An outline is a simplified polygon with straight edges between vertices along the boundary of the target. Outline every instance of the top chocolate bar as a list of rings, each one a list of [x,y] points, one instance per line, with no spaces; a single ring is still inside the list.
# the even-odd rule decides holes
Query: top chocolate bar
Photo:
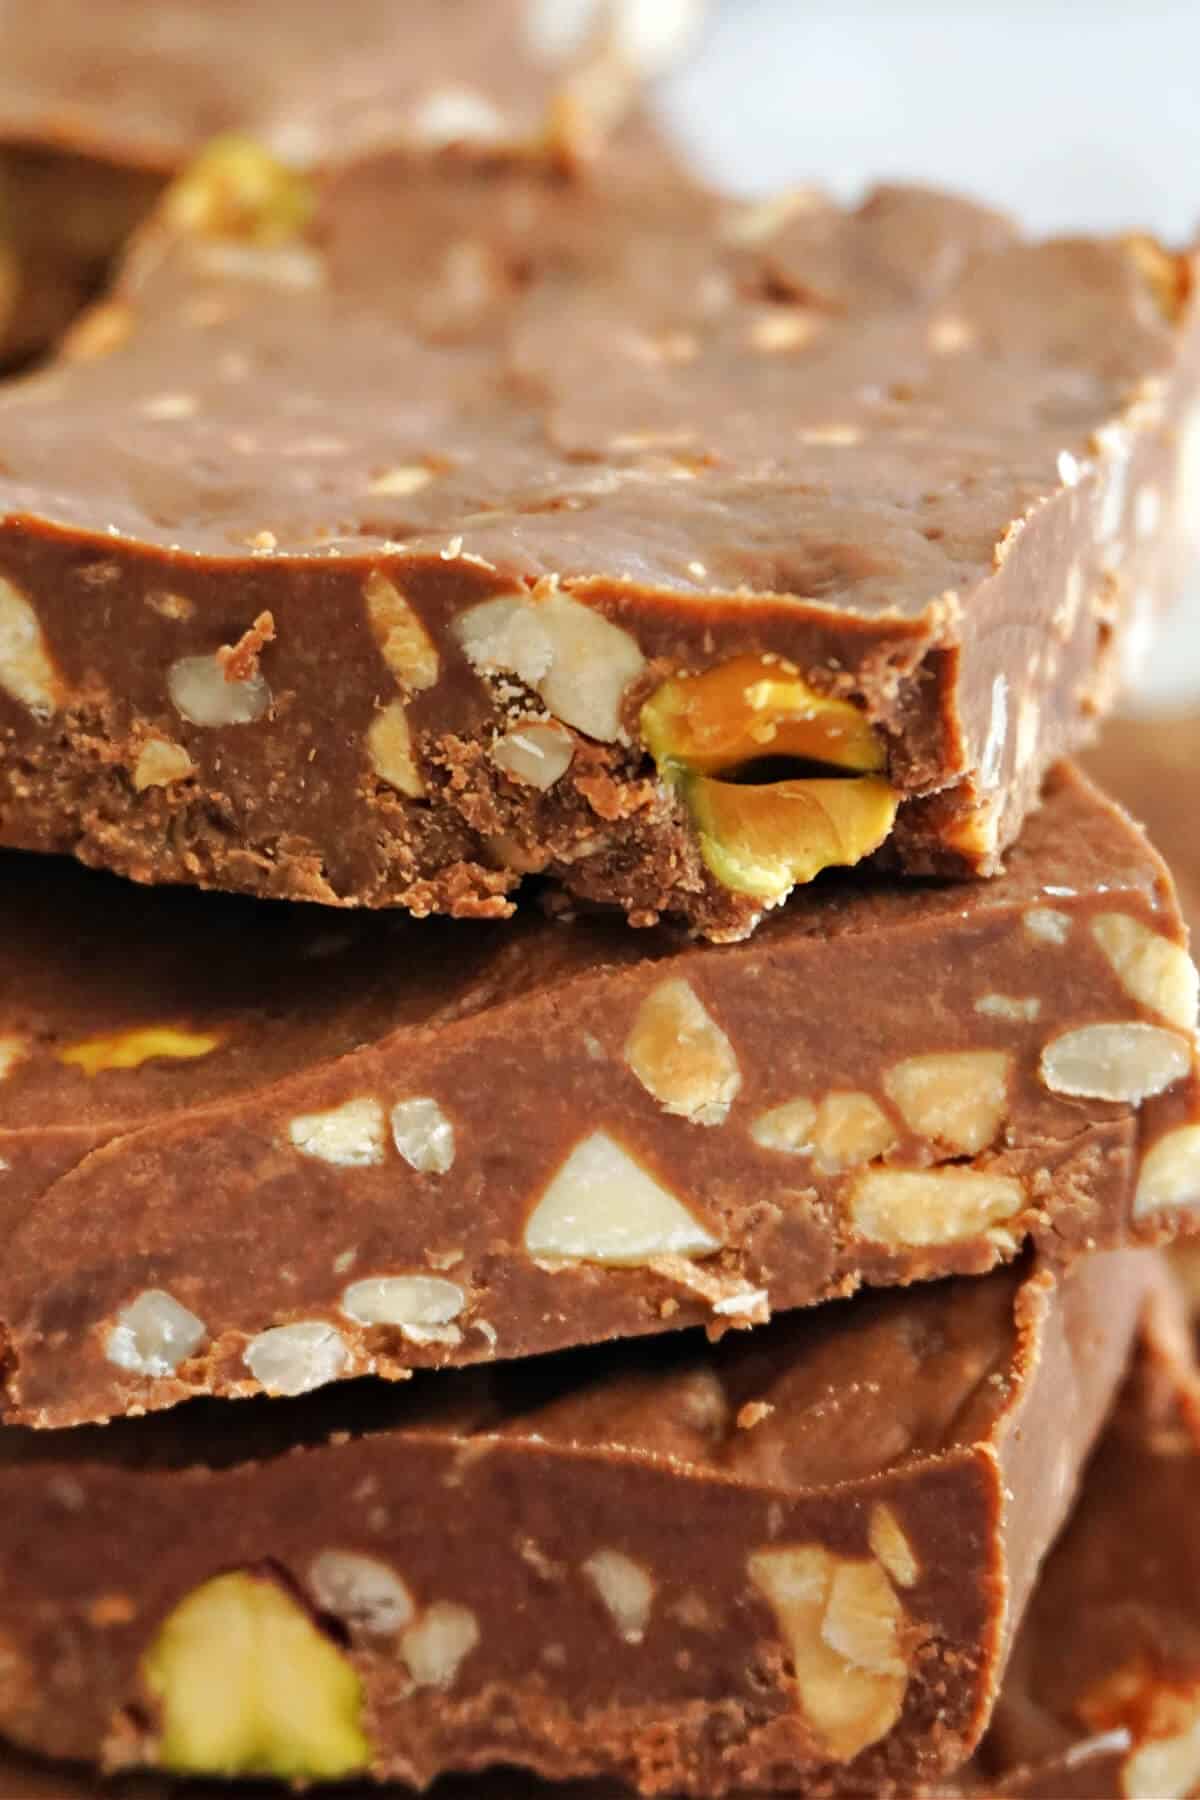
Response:
[[[914,874],[991,874],[1055,759],[1084,738],[1116,686],[1120,653],[1173,584],[1200,447],[1196,402],[1200,341],[1190,263],[1141,238],[1026,242],[1005,218],[945,195],[886,188],[850,212],[809,194],[738,206],[690,183],[659,155],[623,144],[574,177],[546,162],[490,156],[368,159],[316,190],[245,146],[214,154],[175,189],[109,302],[87,319],[62,361],[0,399],[0,841],[75,854],[129,875],[324,902],[503,917],[522,876],[538,871],[645,924],[668,912],[715,939],[743,937],[798,881],[869,856]]]

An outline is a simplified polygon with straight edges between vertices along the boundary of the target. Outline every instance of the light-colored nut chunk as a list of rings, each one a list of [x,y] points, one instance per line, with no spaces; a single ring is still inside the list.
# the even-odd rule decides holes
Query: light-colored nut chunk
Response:
[[[377,1100],[369,1097],[357,1097],[327,1111],[294,1117],[288,1127],[290,1141],[304,1155],[342,1167],[360,1167],[380,1164],[383,1160],[385,1133],[383,1108]]]
[[[29,1046],[26,1039],[16,1034],[10,1034],[0,1037],[0,1080],[6,1078],[18,1064],[26,1058],[29,1052]]]
[[[813,1165],[822,1173],[833,1174],[861,1165],[885,1154],[896,1143],[896,1134],[890,1121],[876,1101],[867,1092],[837,1091],[826,1096],[820,1103],[813,1132]]]
[[[598,741],[613,742],[622,736],[621,703],[625,690],[644,666],[644,657],[631,635],[591,608],[552,588],[529,595],[500,596],[469,609],[457,619],[455,629],[467,658],[479,673],[511,673],[539,695],[556,718]]]
[[[720,1242],[677,1197],[657,1182],[609,1135],[598,1131],[580,1142],[558,1169],[529,1217],[524,1234],[525,1247],[532,1256],[549,1260],[588,1261],[612,1265],[639,1266],[663,1255],[706,1256],[720,1248]]]
[[[1060,945],[1066,942],[1070,932],[1072,921],[1070,915],[1057,909],[1040,907],[1026,910],[1023,921],[1026,932],[1034,941],[1054,945]]]
[[[905,1059],[888,1070],[884,1078],[885,1089],[914,1133],[965,1154],[976,1154],[995,1140],[1006,1117],[1012,1056],[997,1051],[966,1051],[928,1054]]]
[[[1080,1718],[1097,1734],[1124,1730],[1133,1743],[1121,1771],[1121,1790],[1128,1800],[1190,1800],[1200,1784],[1200,1683],[1172,1674],[1164,1665],[1156,1666],[1145,1653],[1135,1653],[1129,1662],[1087,1689],[1079,1703]]]
[[[444,148],[458,144],[497,144],[503,140],[506,128],[504,117],[486,96],[475,89],[457,85],[436,90],[420,102],[412,116],[412,132],[415,142],[428,149]]]
[[[195,767],[189,754],[182,746],[164,738],[151,738],[143,745],[134,768],[133,784],[136,791],[141,792],[153,787],[170,785],[175,782],[186,779],[194,773]]]
[[[1026,1202],[1022,1184],[1014,1178],[957,1166],[917,1170],[883,1169],[865,1171],[851,1187],[847,1211],[852,1227],[867,1239],[897,1247],[922,1246],[951,1243],[985,1233],[1021,1212]]]
[[[804,1097],[797,1097],[759,1115],[751,1124],[750,1135],[763,1148],[784,1154],[807,1155],[812,1151],[817,1109],[811,1100]]]
[[[177,1367],[197,1350],[208,1334],[204,1322],[164,1290],[148,1289],[120,1312],[105,1341],[105,1355],[112,1364],[137,1374],[152,1377],[163,1377],[173,1374]]]
[[[1137,1022],[1097,1023],[1062,1034],[1045,1045],[1040,1062],[1041,1079],[1051,1091],[1071,1096],[1138,1104],[1183,1078],[1191,1067],[1192,1053],[1190,1042],[1176,1032]]]
[[[415,611],[393,583],[378,569],[367,578],[363,592],[371,628],[384,660],[402,690],[409,692],[427,690],[435,685],[439,675],[439,659],[435,645]]]
[[[168,693],[177,712],[190,723],[207,729],[254,723],[265,715],[271,703],[271,692],[263,676],[258,671],[240,680],[227,680],[223,667],[214,654],[182,657],[170,666],[167,676]]]
[[[349,1359],[347,1347],[339,1333],[324,1320],[297,1322],[269,1329],[254,1337],[244,1350],[244,1361],[251,1374],[269,1394],[298,1395],[326,1385],[343,1374]]]
[[[611,1616],[619,1634],[626,1642],[635,1644],[643,1641],[649,1621],[655,1589],[653,1580],[642,1565],[618,1550],[604,1547],[591,1555],[582,1565],[583,1572],[592,1583]]]
[[[363,1698],[360,1680],[350,1661],[278,1584],[244,1571],[216,1576],[189,1594],[168,1617],[142,1662],[143,1678],[159,1709],[158,1758],[164,1768],[181,1774],[270,1775],[284,1780],[335,1779],[365,1769],[371,1753],[361,1725]]]
[[[439,1342],[458,1343],[462,1335],[452,1323],[464,1309],[466,1297],[459,1285],[442,1278],[423,1275],[365,1278],[349,1285],[341,1296],[341,1309],[350,1318],[365,1325],[394,1325],[410,1340],[419,1343]]]
[[[741,1085],[740,1070],[731,1043],[686,981],[673,977],[660,983],[644,998],[624,1049],[625,1061],[643,1086],[668,1112],[705,1126],[722,1124]]]
[[[1190,957],[1181,945],[1169,940],[1132,915],[1107,912],[1092,919],[1091,931],[1128,995],[1139,1004],[1159,1015],[1186,1032],[1195,1028],[1200,978]]]
[[[974,1010],[984,1016],[1001,1018],[1015,1022],[1034,1021],[1040,1016],[1041,1002],[1037,997],[1012,996],[999,993],[990,993],[982,996],[974,1002]]]
[[[78,1042],[58,1052],[58,1060],[65,1065],[78,1067],[90,1078],[110,1070],[133,1069],[152,1059],[191,1060],[208,1056],[221,1045],[219,1034],[196,1032],[171,1026],[151,1026],[100,1035]]]
[[[424,798],[426,787],[414,754],[411,732],[403,703],[397,700],[391,702],[378,713],[368,730],[366,740],[369,759],[372,767],[381,780],[412,799]]]
[[[48,721],[61,705],[63,696],[62,682],[49,651],[40,623],[29,600],[11,581],[0,576],[0,688],[42,722]]]
[[[1133,1207],[1135,1216],[1163,1208],[1193,1207],[1200,1204],[1200,1124],[1174,1128],[1160,1137],[1142,1158]]]
[[[896,1585],[902,1588],[913,1587],[919,1578],[920,1570],[914,1552],[891,1507],[884,1502],[878,1502],[872,1509],[869,1522],[869,1542],[872,1552]]]
[[[470,1609],[452,1602],[434,1602],[416,1622],[405,1629],[400,1641],[402,1655],[411,1677],[418,1687],[448,1688],[452,1685],[464,1660],[479,1642],[480,1634],[477,1618]]]
[[[393,1569],[376,1559],[356,1553],[330,1549],[317,1554],[308,1567],[308,1586],[318,1607],[341,1621],[353,1631],[376,1637],[392,1636],[414,1620],[416,1610],[408,1587]]]
[[[899,1717],[909,1674],[899,1644],[904,1611],[882,1568],[874,1560],[841,1558],[816,1544],[760,1550],[747,1562],[751,1580],[770,1604],[790,1652],[802,1709],[832,1758],[846,1762],[887,1733]]]
[[[493,762],[510,778],[522,784],[544,791],[552,787],[568,769],[574,757],[574,744],[567,730],[552,721],[532,721],[508,732],[494,743],[490,752]]]
[[[422,1173],[444,1174],[452,1167],[455,1159],[455,1137],[453,1124],[435,1099],[424,1095],[399,1101],[391,1110],[390,1119],[394,1143],[401,1157],[415,1170]]]

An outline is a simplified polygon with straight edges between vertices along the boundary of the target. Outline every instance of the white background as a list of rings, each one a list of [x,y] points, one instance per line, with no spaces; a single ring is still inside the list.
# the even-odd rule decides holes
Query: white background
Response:
[[[817,179],[848,199],[879,177],[916,179],[956,187],[1012,210],[1038,231],[1105,230],[1141,225],[1181,243],[1200,233],[1200,2],[1008,0],[1006,4],[892,1],[724,0],[689,64],[665,85],[661,99],[667,119],[710,176],[739,191],[754,192]],[[1144,698],[1200,697],[1200,573],[1144,671]]]

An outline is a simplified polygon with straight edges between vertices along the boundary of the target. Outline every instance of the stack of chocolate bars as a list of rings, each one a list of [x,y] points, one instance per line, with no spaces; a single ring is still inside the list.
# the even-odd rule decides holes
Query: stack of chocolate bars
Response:
[[[1183,1800],[1200,1782],[1200,1393],[1184,1299],[1155,1247],[1200,1227],[1197,979],[1168,871],[1129,817],[1072,764],[1188,566],[1200,489],[1200,323],[1193,261],[1145,237],[1029,242],[1003,215],[930,191],[887,187],[848,210],[813,192],[735,203],[684,173],[629,101],[647,50],[628,5],[538,62],[515,54],[520,8],[490,0],[337,8],[269,7],[242,68],[222,7],[168,5],[138,61],[135,6],[55,3],[0,84],[8,178],[150,196],[211,128],[238,125],[182,169],[104,278],[50,230],[15,268],[22,342],[82,284],[105,287],[41,367],[0,387],[0,1186],[0,1713],[9,1795],[211,1795],[186,1778],[447,1786],[460,1800],[986,1795]],[[92,85],[63,94],[70,43]]]

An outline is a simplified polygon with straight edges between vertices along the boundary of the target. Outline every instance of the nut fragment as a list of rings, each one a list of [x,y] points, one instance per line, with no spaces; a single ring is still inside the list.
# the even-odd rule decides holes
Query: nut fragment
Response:
[[[700,1001],[693,988],[682,978],[670,978],[659,983],[643,1000],[624,1048],[625,1061],[642,1085],[667,1112],[709,1127],[722,1124],[741,1085],[739,1065],[730,1041]]]
[[[997,1138],[1008,1108],[1008,1087],[1013,1059],[1006,1053],[992,1051],[966,1051],[928,1054],[905,1059],[885,1072],[884,1087],[913,1132],[960,1153],[976,1154]]]
[[[413,749],[411,732],[403,703],[397,700],[391,702],[378,713],[368,730],[366,741],[371,766],[380,779],[411,798],[419,799],[425,796],[426,788]]]
[[[215,1033],[201,1033],[171,1026],[150,1026],[94,1036],[57,1052],[58,1060],[65,1065],[80,1067],[89,1078],[110,1070],[135,1068],[148,1061],[159,1059],[190,1060],[205,1057],[221,1046],[221,1037]]]
[[[804,759],[859,773],[879,773],[887,762],[882,743],[861,710],[846,701],[820,693],[780,663],[756,656],[742,656],[697,676],[675,678],[659,687],[642,709],[641,726],[646,743],[660,768],[678,766],[692,774],[718,776],[764,756]]]
[[[1162,1135],[1145,1154],[1141,1163],[1133,1207],[1134,1216],[1162,1208],[1174,1208],[1200,1205],[1200,1125],[1189,1125],[1176,1128]]]
[[[904,1611],[878,1562],[837,1557],[825,1547],[814,1544],[757,1551],[747,1561],[751,1580],[770,1603],[790,1652],[802,1709],[831,1757],[846,1762],[885,1735],[898,1719],[908,1679],[899,1641]]]
[[[29,1051],[28,1042],[19,1035],[11,1034],[0,1037],[0,1080],[5,1079],[19,1063],[25,1059]]]
[[[1190,1043],[1176,1032],[1137,1022],[1097,1023],[1061,1034],[1044,1046],[1039,1067],[1042,1080],[1051,1091],[1072,1096],[1138,1104],[1184,1077],[1191,1066],[1192,1053]]]
[[[40,623],[29,600],[10,580],[0,576],[0,688],[42,722],[48,722],[63,701],[62,683],[49,652]]]
[[[604,1547],[593,1553],[582,1565],[583,1572],[590,1580],[613,1619],[619,1634],[627,1643],[635,1644],[643,1642],[649,1621],[655,1590],[653,1580],[643,1566],[619,1550]]]
[[[391,1110],[390,1117],[393,1140],[400,1155],[413,1169],[423,1173],[444,1174],[454,1165],[456,1145],[453,1124],[435,1099],[424,1095],[399,1101]]]
[[[1006,1019],[1014,1021],[1033,1021],[1040,1015],[1041,1003],[1037,997],[1014,996],[997,993],[990,993],[982,996],[974,1002],[974,1010],[981,1015]]]
[[[342,1311],[357,1322],[368,1325],[395,1325],[404,1336],[416,1343],[442,1342],[458,1343],[462,1333],[450,1323],[462,1312],[466,1298],[461,1286],[441,1278],[422,1275],[363,1278],[346,1288],[340,1302]]]
[[[583,1260],[612,1265],[639,1266],[661,1255],[706,1256],[720,1248],[720,1242],[676,1197],[658,1183],[609,1135],[598,1131],[577,1144],[554,1175],[528,1219],[523,1239],[530,1255],[551,1260]]]
[[[553,786],[569,768],[574,756],[574,744],[568,733],[553,721],[541,722],[533,721],[508,732],[491,746],[491,760],[511,779],[545,792]]]
[[[437,684],[440,666],[437,650],[422,622],[407,600],[381,570],[375,569],[364,584],[364,598],[371,627],[383,657],[401,689],[407,692],[426,690]]]
[[[797,1097],[757,1116],[750,1126],[750,1136],[763,1148],[785,1154],[798,1155],[810,1155],[813,1145],[813,1131],[818,1110],[811,1100],[804,1097]]]
[[[557,718],[592,738],[609,743],[622,737],[621,704],[625,690],[643,667],[645,659],[631,635],[591,608],[548,586],[529,594],[495,597],[468,610],[455,621],[455,630],[469,663],[480,673],[511,673],[536,693]]]
[[[1103,913],[1092,920],[1091,931],[1126,992],[1133,1000],[1187,1032],[1195,1028],[1200,978],[1189,955],[1181,945],[1159,934],[1131,914]]]
[[[271,703],[270,689],[262,675],[256,671],[245,679],[229,681],[216,654],[180,657],[167,670],[167,687],[171,701],[179,715],[192,724],[208,729],[255,723],[266,713]]]
[[[756,786],[689,775],[680,784],[706,866],[723,886],[773,905],[782,901],[795,885],[808,882],[827,867],[852,866],[881,846],[892,828],[899,798],[885,778],[870,775],[844,779],[787,779]]]
[[[416,1610],[408,1587],[392,1568],[376,1559],[347,1551],[327,1550],[316,1555],[308,1567],[308,1584],[317,1606],[352,1630],[380,1638],[394,1635],[413,1620]]]
[[[204,148],[169,190],[163,204],[166,221],[179,233],[204,237],[234,239],[249,245],[267,247],[285,243],[301,233],[313,209],[313,192],[309,182],[248,137],[231,133],[215,139]]]
[[[384,1118],[382,1106],[374,1098],[358,1097],[328,1111],[294,1117],[288,1127],[290,1140],[302,1154],[339,1166],[354,1167],[377,1165],[384,1160]]]
[[[244,1350],[244,1360],[251,1374],[269,1394],[293,1396],[310,1391],[337,1379],[345,1370],[348,1360],[347,1348],[339,1333],[325,1321],[315,1320],[292,1323],[266,1330],[252,1339]]]
[[[167,739],[154,737],[148,740],[141,749],[133,772],[133,784],[136,791],[142,792],[151,787],[166,786],[189,777],[195,772],[195,766],[187,751],[181,746]]]
[[[1023,1188],[1018,1179],[969,1168],[950,1166],[922,1170],[870,1169],[857,1178],[850,1192],[847,1211],[851,1225],[867,1239],[897,1247],[935,1245],[963,1240],[987,1232],[1020,1212],[1026,1203]]]
[[[454,1681],[462,1663],[479,1641],[480,1633],[476,1616],[468,1608],[452,1602],[434,1602],[416,1622],[405,1629],[400,1641],[402,1655],[411,1677],[418,1687],[448,1688]]]
[[[896,1134],[890,1121],[876,1101],[868,1093],[835,1091],[824,1098],[818,1108],[813,1134],[813,1163],[821,1173],[834,1174],[870,1161],[885,1154],[896,1143]]]
[[[878,1502],[872,1509],[869,1522],[869,1541],[872,1552],[896,1585],[903,1588],[912,1587],[918,1581],[920,1570],[911,1546],[891,1507],[884,1502]]]
[[[147,1289],[120,1312],[105,1341],[105,1355],[111,1363],[136,1374],[160,1378],[173,1374],[177,1367],[196,1351],[208,1335],[204,1322],[162,1289]]]
[[[1027,934],[1036,941],[1049,944],[1060,945],[1066,942],[1072,923],[1070,915],[1053,908],[1030,908],[1023,914],[1023,922]]]
[[[1128,1800],[1190,1800],[1200,1783],[1200,1682],[1173,1673],[1168,1665],[1140,1650],[1126,1663],[1085,1691],[1077,1705],[1081,1719],[1096,1733],[1123,1732],[1133,1744],[1121,1770],[1121,1790]]]
[[[192,1591],[166,1619],[142,1662],[143,1679],[159,1710],[158,1760],[164,1768],[181,1773],[222,1775],[269,1775],[286,1780],[335,1779],[366,1768],[371,1753],[361,1725],[363,1697],[360,1679],[346,1656],[321,1632],[296,1601],[275,1582],[243,1571],[220,1575]]]

